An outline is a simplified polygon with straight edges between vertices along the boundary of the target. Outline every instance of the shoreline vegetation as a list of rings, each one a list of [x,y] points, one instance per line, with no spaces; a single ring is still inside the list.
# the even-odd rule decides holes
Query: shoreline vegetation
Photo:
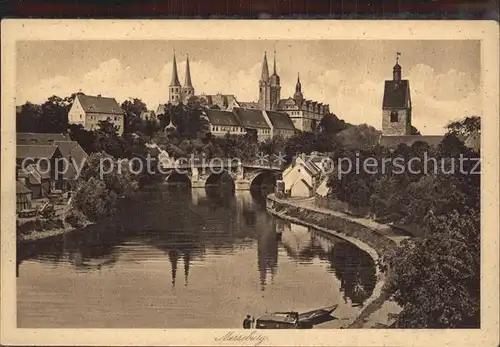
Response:
[[[398,243],[407,237],[397,234],[389,227],[364,218],[356,218],[344,213],[316,207],[314,203],[314,198],[298,199],[282,199],[271,193],[267,198],[266,207],[269,213],[277,217],[294,223],[313,228],[327,234],[341,238],[353,244],[370,255],[376,264],[376,272],[377,282],[372,294],[365,303],[364,307],[356,317],[347,321],[342,328],[363,328],[366,324],[373,323],[369,318],[376,312],[382,309],[385,302],[389,299],[389,295],[384,289],[387,275],[379,269],[378,264],[385,253],[397,247]]]

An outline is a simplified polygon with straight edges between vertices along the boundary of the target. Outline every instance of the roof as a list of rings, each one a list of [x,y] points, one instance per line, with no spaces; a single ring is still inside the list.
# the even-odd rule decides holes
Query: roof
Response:
[[[228,111],[216,110],[209,109],[205,111],[210,123],[213,125],[219,125],[236,126],[240,126],[240,124],[237,119],[235,115],[231,112]]]
[[[328,182],[328,177],[326,177],[320,184],[316,191],[316,194],[321,195],[319,196],[325,197],[327,196],[329,191]]]
[[[58,149],[58,147],[54,145],[16,145],[16,159],[35,158],[33,159],[46,158],[52,158]]]
[[[444,136],[440,135],[433,135],[429,136],[421,135],[412,135],[392,136],[382,135],[380,139],[380,145],[384,147],[390,148],[394,148],[398,147],[398,145],[403,143],[409,146],[416,142],[420,141],[428,143],[429,145],[436,146],[441,142]]]
[[[309,157],[302,158],[302,156],[300,156],[296,159],[300,159],[300,164],[314,177],[320,174],[321,174],[321,168],[317,166],[317,164]]]
[[[278,129],[291,130],[295,130],[293,123],[287,114],[285,113],[273,111],[266,111],[267,114],[274,128]]]
[[[75,97],[77,97],[86,113],[97,113],[122,115],[123,111],[120,106],[114,98],[105,97],[97,96],[91,96],[83,94],[79,94]]]
[[[22,183],[18,181],[16,181],[16,195],[24,194],[28,194],[33,192],[32,191]]]
[[[88,156],[87,154],[79,144],[78,142],[74,141],[58,141],[56,143],[63,157],[69,160],[70,156],[72,158],[69,162],[68,169],[63,172],[63,177],[68,179],[72,179],[76,178],[77,172],[76,168],[74,167],[75,163],[78,167],[82,167]]]
[[[25,169],[19,169],[18,172],[18,177],[23,177],[28,178],[29,183],[33,185],[37,185],[41,183],[42,179],[42,175],[38,171],[35,166],[30,164],[31,165],[27,165]],[[45,174],[43,178],[47,178]]]
[[[233,112],[240,123],[244,128],[257,129],[255,128],[266,129],[270,129],[270,128],[264,117],[264,116],[260,110],[245,109],[234,107]]]
[[[278,109],[283,109],[293,107],[298,109],[298,106],[296,100],[293,98],[290,97],[286,99],[281,99],[278,104]]]
[[[48,145],[52,144],[56,141],[62,141],[71,139],[67,135],[60,133],[16,133],[16,141],[18,145],[28,144],[35,144]]]
[[[233,95],[216,94],[212,95],[200,95],[199,98],[206,100],[208,106],[212,106],[216,105],[220,108],[222,109],[226,109],[232,102],[236,100],[235,96]]]
[[[165,104],[159,104],[156,111],[156,115],[164,114],[165,110]]]
[[[256,102],[238,102],[241,107],[241,108],[250,109],[260,109],[260,107],[258,103]]]
[[[396,81],[392,80],[386,80],[385,83],[384,93],[383,100],[383,108],[401,108],[406,107],[406,100],[409,99],[409,81],[407,80]]]

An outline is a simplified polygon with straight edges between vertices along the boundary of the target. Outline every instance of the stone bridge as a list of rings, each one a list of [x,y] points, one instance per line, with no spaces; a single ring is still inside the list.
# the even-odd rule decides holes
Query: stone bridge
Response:
[[[245,162],[240,162],[236,160],[227,159],[225,160],[212,160],[209,162],[181,162],[181,161],[165,163],[162,166],[165,173],[167,182],[183,182],[190,183],[192,188],[202,188],[212,184],[217,184],[222,177],[230,177],[234,183],[235,190],[249,190],[252,186],[258,185],[265,181],[271,180],[274,182],[281,177],[283,170],[283,165],[277,165],[261,161]]]

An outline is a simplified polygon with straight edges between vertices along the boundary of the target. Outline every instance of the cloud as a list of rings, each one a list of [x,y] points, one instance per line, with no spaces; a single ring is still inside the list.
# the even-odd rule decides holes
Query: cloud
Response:
[[[115,97],[120,103],[130,97],[140,97],[151,109],[168,100],[168,87],[171,81],[172,63],[167,63],[156,72],[151,72],[151,76],[137,76],[131,67],[125,66],[117,59],[110,59],[99,64],[91,70],[79,75],[75,74],[70,76],[57,76],[41,80],[27,88],[18,87],[18,96],[17,103],[31,102],[40,103],[52,95],[67,96],[80,90],[89,94]],[[443,134],[445,125],[450,121],[472,115],[481,115],[481,105],[478,91],[472,76],[455,70],[450,70],[443,74],[437,74],[431,66],[419,64],[410,68],[404,77],[410,80],[413,109],[413,124],[424,134]],[[370,80],[367,75],[348,74],[336,69],[329,69],[320,73],[307,71],[301,76],[302,88],[306,98],[330,104],[330,110],[346,121],[355,124],[367,123],[381,129],[381,109],[384,80]],[[261,71],[260,61],[246,70],[235,70],[229,65],[219,68],[209,61],[194,61],[190,63],[192,79],[197,94],[213,94],[218,93],[233,94],[241,101],[256,101],[258,97],[258,82]],[[281,65],[279,71],[282,83],[281,97],[285,98],[293,95],[296,78],[296,67]],[[185,61],[179,61],[178,68],[180,83],[184,83]]]

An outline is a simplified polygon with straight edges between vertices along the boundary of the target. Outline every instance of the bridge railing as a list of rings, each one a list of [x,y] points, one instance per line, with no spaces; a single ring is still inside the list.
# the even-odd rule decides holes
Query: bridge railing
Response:
[[[207,160],[206,158],[201,160],[191,160],[187,161],[181,160],[171,160],[162,162],[162,167],[165,169],[179,169],[202,168],[207,168],[211,167],[216,168],[220,167],[231,168],[236,168],[241,165],[242,167],[251,168],[269,169],[278,171],[283,170],[285,166],[284,164],[280,165],[271,161],[257,160],[243,161],[239,161],[233,158],[222,159],[215,162],[211,160]]]

